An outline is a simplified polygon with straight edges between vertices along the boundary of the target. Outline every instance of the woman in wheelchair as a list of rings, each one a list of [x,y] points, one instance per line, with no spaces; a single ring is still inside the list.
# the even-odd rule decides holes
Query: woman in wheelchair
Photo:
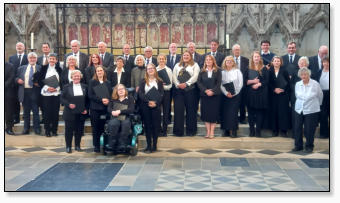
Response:
[[[106,148],[114,150],[120,151],[125,149],[127,145],[129,133],[131,128],[131,122],[128,116],[134,112],[134,101],[133,97],[128,95],[128,92],[126,88],[123,84],[119,84],[114,87],[111,100],[108,106],[108,111],[111,115],[111,119],[108,123],[108,130],[110,138],[108,140],[108,145]]]

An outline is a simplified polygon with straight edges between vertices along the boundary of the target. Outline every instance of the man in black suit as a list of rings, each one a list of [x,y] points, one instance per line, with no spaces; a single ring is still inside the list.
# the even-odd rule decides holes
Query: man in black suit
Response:
[[[16,48],[17,54],[10,56],[9,61],[13,66],[15,73],[15,75],[17,71],[20,66],[29,64],[28,63],[27,56],[24,52],[25,50],[25,46],[22,42],[18,42],[16,45]],[[13,113],[14,124],[19,123],[20,121],[20,105],[19,101],[17,97],[15,97],[13,101],[14,110]],[[15,82],[15,88],[14,88],[17,95],[18,90],[18,86]]]
[[[167,62],[166,66],[168,66],[172,71],[174,67],[180,60],[182,55],[176,54],[177,50],[177,44],[175,43],[171,43],[169,46],[169,51],[170,53],[171,54],[167,55]]]
[[[5,82],[5,121],[6,125],[5,132],[10,135],[14,135],[13,128],[14,123],[13,120],[13,112],[15,108],[13,104],[13,100],[18,97],[17,96],[17,91],[15,91],[15,71],[13,65],[10,63],[6,62],[5,65],[5,78],[4,76]]]
[[[39,115],[39,111],[37,101],[40,94],[41,89],[38,84],[38,77],[41,66],[36,64],[37,58],[36,53],[32,52],[28,54],[28,58],[29,64],[27,65],[20,66],[16,74],[15,80],[19,86],[18,93],[18,97],[23,106],[24,114],[24,129],[22,134],[29,134],[30,124],[30,112],[33,111],[33,125],[35,134],[40,135],[41,131],[40,126]]]
[[[204,62],[202,59],[202,55],[198,54],[195,50],[195,43],[193,42],[189,42],[187,45],[187,49],[190,53],[190,55],[191,53],[194,60],[200,67],[201,69],[203,66]],[[201,62],[203,61],[203,63]]]
[[[98,55],[100,56],[102,63],[103,66],[109,69],[112,69],[114,64],[114,59],[112,54],[108,52],[106,52],[107,46],[107,44],[106,43],[101,41],[101,42],[98,43]]]
[[[235,44],[232,48],[232,51],[235,62],[239,69],[242,73],[243,77],[243,86],[240,93],[241,97],[240,106],[239,110],[240,114],[239,120],[241,124],[246,124],[246,82],[246,78],[245,78],[248,71],[249,63],[249,59],[245,57],[240,55],[241,53],[241,48],[239,44]]]
[[[149,63],[153,63],[157,68],[158,64],[157,59],[153,57],[152,56],[152,52],[153,48],[150,46],[148,46],[144,48],[144,52],[145,64],[145,68]]]
[[[225,57],[224,54],[221,53],[217,51],[217,49],[219,45],[219,43],[217,39],[213,39],[210,43],[211,52],[210,53],[206,53],[202,58],[202,62],[200,63],[203,63],[202,67],[203,67],[205,58],[207,55],[211,55],[214,56],[214,57],[216,61],[217,66],[220,67],[222,66],[222,63]]]
[[[324,59],[328,54],[328,47],[324,45],[321,45],[319,49],[317,55],[310,57],[309,58],[309,67],[308,67],[311,71],[311,78],[317,81],[320,75],[321,71],[323,68],[322,63],[322,59]]]
[[[271,44],[269,40],[264,40],[262,41],[261,42],[261,56],[263,60],[263,64],[267,67],[268,70],[270,67],[271,62],[272,58],[277,54],[271,53],[269,49]]]
[[[84,75],[85,73],[85,69],[88,65],[89,61],[89,59],[87,55],[79,51],[80,49],[80,42],[77,40],[72,40],[70,44],[71,46],[72,52],[65,55],[64,60],[64,67],[66,67],[66,61],[68,56],[72,55],[76,57],[77,59],[77,66]]]
[[[286,69],[288,72],[290,78],[292,78],[292,76],[295,72],[298,67],[298,61],[300,58],[300,56],[296,54],[296,43],[294,42],[289,42],[287,47],[287,51],[288,53],[286,55],[282,56],[283,62],[283,63],[282,67],[286,68]]]
[[[129,73],[129,77],[130,77],[132,69],[133,69],[135,65],[134,63],[135,57],[130,55],[130,46],[129,44],[125,44],[123,47],[123,53],[122,57],[124,58],[125,62],[124,66],[124,70]]]

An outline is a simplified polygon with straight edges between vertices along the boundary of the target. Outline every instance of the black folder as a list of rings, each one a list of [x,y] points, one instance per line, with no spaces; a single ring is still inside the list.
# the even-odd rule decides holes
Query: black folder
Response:
[[[115,102],[113,106],[113,110],[126,110],[128,107],[128,105],[120,103]],[[124,115],[120,114],[117,118],[119,120],[124,120],[126,119],[126,115]]]
[[[177,78],[180,83],[184,83],[188,81],[191,77],[190,73],[185,70],[184,71],[180,71],[179,76],[178,74],[178,78]]]
[[[285,89],[285,88],[288,83],[285,79],[284,77],[278,77],[277,79],[276,77],[275,84],[277,88]]]
[[[85,97],[83,96],[73,96],[71,102],[69,102],[76,105],[76,107],[72,110],[74,114],[78,114],[82,112],[86,109],[85,106]]]
[[[59,86],[59,82],[56,76],[57,75],[53,75],[53,76],[47,78],[43,80],[43,82],[44,84],[49,86],[50,87],[57,88]]]
[[[235,95],[236,91],[235,93],[235,87],[233,83],[234,82],[231,82],[223,84],[224,88],[225,86],[226,91],[230,92],[231,95]]]
[[[250,69],[249,69],[248,73],[248,77],[251,81],[252,80],[259,76],[259,75],[258,71],[257,71]]]
[[[161,95],[158,90],[154,87],[152,87],[146,94],[146,98],[150,101],[159,101],[161,97]]]
[[[93,88],[94,91],[96,95],[97,96],[102,99],[105,98],[110,98],[109,91],[106,85],[104,84],[100,84],[94,87]]]
[[[167,73],[165,68],[163,69],[159,71],[158,70],[158,75],[163,81],[166,85],[169,85],[171,83],[170,80],[170,79]]]

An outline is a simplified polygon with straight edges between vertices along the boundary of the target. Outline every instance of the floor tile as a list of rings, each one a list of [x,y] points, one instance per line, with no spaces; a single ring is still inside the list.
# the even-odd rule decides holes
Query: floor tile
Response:
[[[110,186],[106,188],[105,191],[129,191],[131,187],[129,186]]]
[[[247,158],[220,158],[221,166],[244,166],[242,167],[247,166],[249,166],[249,164],[247,160],[245,159]]]
[[[191,152],[191,151],[184,149],[171,149],[173,150],[169,150],[167,151],[173,153],[178,154],[182,154],[186,153]]]
[[[17,190],[20,191],[103,191],[122,166],[122,164],[116,163],[106,164],[108,163],[58,163],[30,182],[26,184],[22,187]]]
[[[239,149],[235,149],[233,150],[229,150],[226,152],[240,155],[251,153],[251,151]]]
[[[220,150],[208,149],[204,149],[202,150],[196,151],[204,154],[214,154],[222,152]]]
[[[32,148],[27,148],[21,149],[27,152],[33,152],[47,150],[45,148],[39,147],[30,147]]]
[[[301,159],[308,167],[313,168],[329,168],[329,160],[327,159]]]
[[[16,149],[18,148],[14,147],[5,147],[5,151],[17,150]]]
[[[256,152],[259,153],[270,155],[276,155],[281,153],[283,153],[278,151],[272,150],[263,150]]]

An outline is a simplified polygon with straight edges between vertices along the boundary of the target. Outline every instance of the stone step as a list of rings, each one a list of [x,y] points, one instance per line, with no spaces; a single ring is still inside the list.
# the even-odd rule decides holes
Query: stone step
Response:
[[[207,139],[202,135],[198,135],[193,137],[173,137],[175,136],[161,137],[158,140],[158,148],[161,149],[166,148],[179,149],[177,148],[188,149],[257,149],[280,150],[291,150],[294,146],[294,140],[290,138],[275,137],[273,138],[241,137],[236,138],[224,137],[216,137],[213,139]],[[65,147],[65,139],[63,133],[56,137],[37,136],[32,133],[29,135],[23,135],[13,136],[5,134],[5,146],[8,147],[22,146],[41,147]],[[329,139],[323,139],[315,138],[315,150],[329,150]],[[87,133],[82,137],[81,146],[85,148],[92,147],[92,135]],[[146,147],[146,140],[144,134],[139,137],[139,149],[142,149]]]

